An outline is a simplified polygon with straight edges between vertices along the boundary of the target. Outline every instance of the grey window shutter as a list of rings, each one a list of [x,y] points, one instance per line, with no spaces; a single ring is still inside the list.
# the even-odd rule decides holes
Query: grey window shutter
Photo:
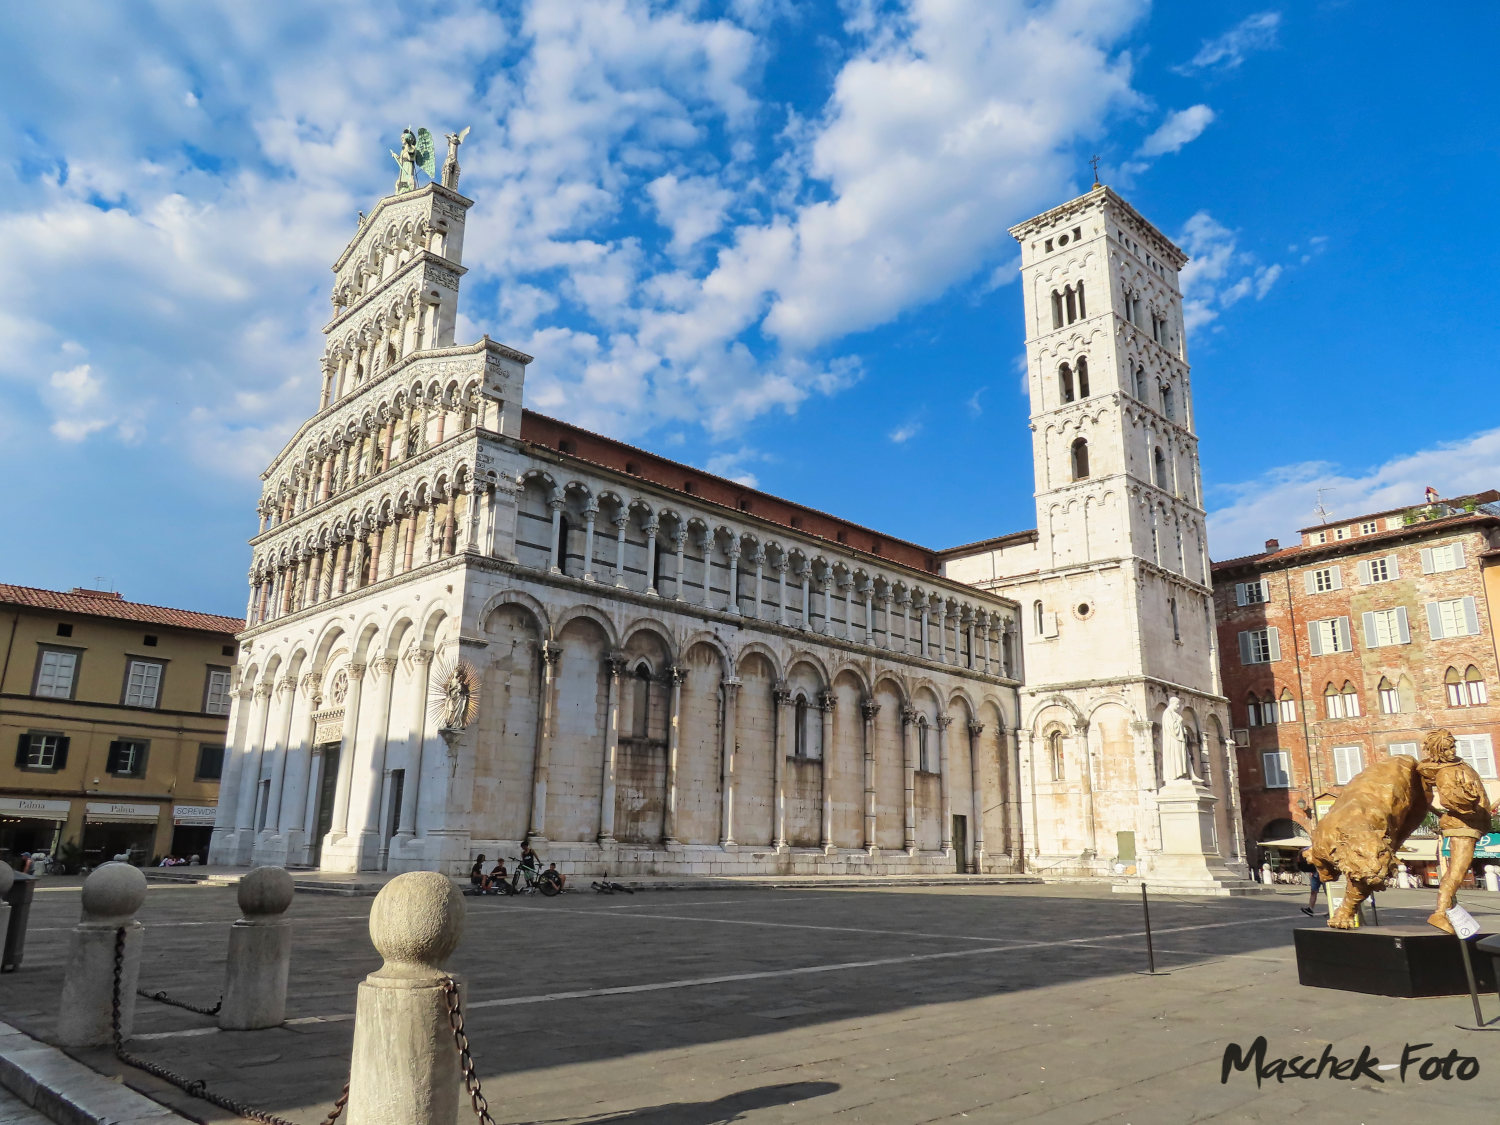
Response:
[[[1340,651],[1351,651],[1353,647],[1350,626],[1350,618],[1345,615],[1335,619],[1335,630]]]
[[[1443,639],[1444,635],[1442,627],[1442,621],[1438,603],[1430,602],[1425,604],[1430,634],[1433,639]]]
[[[1379,647],[1374,612],[1363,612],[1362,619],[1366,647],[1371,648]]]
[[[1251,633],[1242,631],[1238,635],[1240,653],[1242,665],[1248,665],[1252,663]]]
[[[1390,554],[1386,559],[1388,578],[1392,580],[1396,579],[1400,577],[1400,570],[1398,556],[1394,554]]]
[[[58,741],[58,745],[54,759],[54,769],[59,770],[66,768],[70,740],[70,736],[61,736]]]
[[[31,737],[29,733],[20,733],[15,763],[17,769],[24,769],[28,763]],[[1242,640],[1245,635],[1241,634]]]
[[[1321,634],[1318,621],[1308,623],[1310,649],[1311,655],[1317,656],[1322,654]]]
[[[1237,606],[1244,606],[1246,603],[1246,583],[1237,583],[1235,588],[1236,596],[1236,602]]]
[[[1358,569],[1359,581],[1361,585],[1367,585],[1372,583],[1371,565],[1369,560],[1361,560],[1358,564]]]
[[[1337,590],[1342,589],[1341,571],[1341,567],[1336,566],[1331,568],[1332,589]]]
[[[1305,585],[1307,594],[1311,594],[1316,592],[1315,581],[1315,573],[1312,569],[1305,573]]]
[[[1275,627],[1269,627],[1267,630],[1269,657],[1269,661],[1279,661],[1281,657],[1279,645],[1279,630]]]
[[[115,773],[120,770],[123,743],[119,741],[113,741],[109,744],[106,765],[106,772]]]
[[[1397,622],[1399,639],[1401,644],[1407,644],[1411,643],[1411,638],[1406,607],[1402,606],[1396,609]]]
[[[1423,548],[1420,552],[1422,571],[1425,574],[1430,574],[1434,572],[1434,567],[1433,552],[1431,548]]]
[[[1480,632],[1477,615],[1476,602],[1474,596],[1467,596],[1462,599],[1468,635],[1476,635]]]
[[[1462,543],[1455,543],[1451,545],[1455,567],[1460,569],[1465,566],[1464,553],[1464,548]]]

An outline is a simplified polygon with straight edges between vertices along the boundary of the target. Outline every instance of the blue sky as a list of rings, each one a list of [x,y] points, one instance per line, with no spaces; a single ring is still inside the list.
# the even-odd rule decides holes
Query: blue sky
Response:
[[[104,580],[135,600],[240,614],[261,468],[314,407],[332,260],[394,175],[388,150],[408,122],[444,131],[471,124],[461,188],[471,197],[460,339],[484,332],[532,353],[529,405],[926,545],[949,546],[1035,525],[1016,256],[1005,228],[1083,190],[1096,152],[1103,177],[1189,252],[1190,351],[1214,557],[1232,557],[1311,522],[1317,489],[1338,516],[1417,501],[1427,483],[1450,495],[1500,484],[1492,234],[1473,208],[1497,177],[1495,8],[1313,2],[1282,6],[1115,0],[794,3],[790,0],[365,3],[129,3],[18,8],[0,52],[6,161],[0,163],[0,327],[9,345],[0,358],[0,581],[61,588]]]

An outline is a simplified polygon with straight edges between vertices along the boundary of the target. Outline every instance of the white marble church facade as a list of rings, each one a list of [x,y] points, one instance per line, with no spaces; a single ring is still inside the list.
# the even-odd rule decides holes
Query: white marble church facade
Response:
[[[454,169],[447,181],[382,199],[338,261],[320,407],[267,469],[211,863],[310,865],[338,871],[435,869],[461,875],[477,854],[514,856],[528,835],[543,858],[575,873],[1012,871],[1020,865],[1022,822],[1016,748],[1019,620],[1014,600],[942,576],[936,554],[522,410],[527,356],[489,340],[453,346],[466,208]],[[478,671],[478,717],[463,730],[440,729],[434,689],[459,659]]]
[[[1185,258],[1114,193],[1102,188],[1021,226],[1040,529],[945,552],[929,551],[522,409],[528,356],[489,340],[454,346],[466,209],[452,158],[442,181],[381,199],[338,260],[320,406],[266,470],[211,862],[465,873],[476,854],[514,856],[524,838],[571,874],[1055,872],[1109,874],[1120,860],[1191,883],[1228,876],[1240,853],[1225,705],[1217,689],[1203,525],[1176,273]],[[1160,715],[1172,693],[1183,698],[1196,776],[1161,778]],[[442,716],[442,687],[460,664],[478,677],[477,717],[459,729]]]

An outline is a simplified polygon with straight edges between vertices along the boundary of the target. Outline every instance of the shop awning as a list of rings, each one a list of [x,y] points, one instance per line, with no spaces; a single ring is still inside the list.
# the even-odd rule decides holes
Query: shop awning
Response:
[[[122,822],[145,823],[157,823],[160,818],[160,807],[155,805],[91,802],[86,804],[85,815],[86,821],[94,823],[115,823]]]
[[[71,801],[54,801],[20,798],[0,798],[0,816],[62,821],[67,820],[71,809]]]
[[[186,806],[178,805],[173,807],[173,813],[174,825],[200,826],[213,827],[218,811],[216,806]]]
[[[1294,837],[1274,840],[1257,841],[1257,846],[1264,848],[1283,848],[1301,850],[1311,846],[1311,840],[1307,838]]]
[[[1434,838],[1426,839],[1409,839],[1397,852],[1397,861],[1407,861],[1411,860],[1433,862],[1437,861],[1437,853],[1438,841]]]

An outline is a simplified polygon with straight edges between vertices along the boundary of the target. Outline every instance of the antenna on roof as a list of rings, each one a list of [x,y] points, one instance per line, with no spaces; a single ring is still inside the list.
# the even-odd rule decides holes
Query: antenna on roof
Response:
[[[1335,491],[1336,489],[1332,487],[1326,487],[1317,489],[1317,503],[1315,509],[1315,514],[1318,518],[1320,524],[1326,524],[1332,520],[1332,514],[1325,506],[1323,502],[1323,493],[1329,491]]]

